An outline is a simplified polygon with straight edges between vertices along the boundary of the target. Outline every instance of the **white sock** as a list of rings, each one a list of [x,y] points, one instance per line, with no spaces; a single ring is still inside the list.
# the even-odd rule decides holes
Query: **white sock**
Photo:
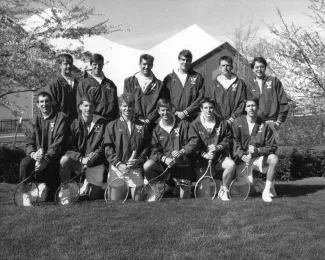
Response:
[[[221,187],[222,190],[227,191],[228,191],[228,187],[227,187],[223,185]]]
[[[271,182],[271,190],[274,190],[274,182]]]
[[[270,192],[271,187],[273,182],[268,180],[266,180],[264,191]]]

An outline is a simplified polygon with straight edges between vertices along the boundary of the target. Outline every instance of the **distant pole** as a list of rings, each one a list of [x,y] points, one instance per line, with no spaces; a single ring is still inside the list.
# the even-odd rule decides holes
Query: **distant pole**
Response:
[[[16,129],[13,142],[12,148],[14,148],[16,143],[16,139],[18,131],[18,129],[21,123],[22,123],[22,118],[23,114],[22,112],[18,122],[16,126]]]

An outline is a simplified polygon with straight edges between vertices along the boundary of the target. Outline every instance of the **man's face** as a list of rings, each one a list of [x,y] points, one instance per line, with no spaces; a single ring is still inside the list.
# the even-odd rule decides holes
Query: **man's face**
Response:
[[[60,65],[60,69],[61,75],[66,76],[70,76],[72,71],[73,62],[72,61],[68,59],[64,59],[64,60]]]
[[[257,78],[263,79],[265,76],[265,74],[266,68],[264,64],[259,62],[255,62],[253,69],[253,71]]]
[[[191,64],[191,60],[183,56],[182,55],[179,59],[179,69],[183,71],[188,71],[190,68]]]
[[[102,75],[103,65],[103,61],[97,60],[99,61],[93,61],[91,65],[92,69],[92,74],[97,77],[101,77]]]
[[[141,73],[146,76],[150,76],[151,75],[151,71],[153,67],[153,63],[150,61],[143,59],[142,59],[140,64],[139,65]]]
[[[204,102],[201,108],[200,107],[202,114],[203,112],[204,117],[208,118],[212,118],[214,115],[214,108],[212,104],[208,102],[205,103]]]
[[[166,121],[171,119],[172,117],[172,110],[170,106],[166,107],[159,107],[158,112],[161,118],[162,119]]]
[[[52,102],[50,100],[48,96],[39,96],[38,99],[38,103],[37,105],[40,110],[43,114],[49,114],[51,111],[52,106]]]
[[[257,115],[257,108],[258,110],[256,103],[253,101],[247,101],[245,106],[245,110],[250,117],[253,117]]]
[[[130,106],[126,103],[123,101],[121,105],[119,107],[121,115],[125,117],[131,117],[133,115],[134,111],[134,105],[130,105]]]
[[[91,102],[85,101],[83,101],[82,104],[79,105],[79,109],[81,110],[82,116],[87,117],[91,116],[92,115],[94,110],[94,106]]]
[[[229,62],[225,60],[221,60],[219,67],[219,69],[222,75],[226,76],[230,76],[231,74],[232,68],[233,70],[233,65]]]

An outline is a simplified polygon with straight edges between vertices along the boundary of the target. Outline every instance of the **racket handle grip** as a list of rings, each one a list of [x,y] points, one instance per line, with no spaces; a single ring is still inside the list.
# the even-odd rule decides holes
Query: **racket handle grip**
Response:
[[[136,151],[134,150],[132,153],[130,158],[128,159],[131,160],[135,159],[136,155]]]

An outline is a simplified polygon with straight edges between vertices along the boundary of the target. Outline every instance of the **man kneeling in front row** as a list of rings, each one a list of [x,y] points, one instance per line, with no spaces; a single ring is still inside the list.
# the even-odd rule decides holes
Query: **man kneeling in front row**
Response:
[[[81,172],[85,168],[86,178],[84,186],[88,185],[89,189],[82,191],[81,189],[81,193],[86,192],[88,193],[90,199],[99,199],[102,195],[102,186],[104,170],[104,164],[105,160],[104,153],[104,134],[107,121],[101,116],[93,114],[95,106],[93,98],[88,95],[81,97],[78,107],[80,111],[80,116],[74,120],[70,127],[71,137],[69,144],[68,150],[64,156],[60,159],[61,168],[60,172],[61,182],[69,181],[70,177],[71,171]],[[65,198],[70,194],[63,194],[69,192],[68,190],[64,190],[58,195]]]
[[[276,196],[274,185],[274,181],[276,174],[276,167],[278,163],[278,158],[275,154],[277,146],[273,132],[269,125],[262,120],[261,118],[257,117],[257,113],[259,104],[258,100],[254,98],[248,98],[245,102],[245,110],[248,115],[243,115],[235,120],[233,125],[234,141],[234,158],[237,165],[237,174],[243,171],[246,165],[248,165],[248,177],[251,182],[253,182],[253,170],[256,170],[266,174],[266,183],[262,195],[263,202],[272,202],[272,198]]]
[[[52,99],[49,93],[45,92],[40,92],[37,97],[38,101],[37,105],[39,109],[39,113],[33,118],[33,122],[26,127],[25,151],[27,156],[20,162],[20,180],[22,181],[28,177],[34,169],[37,172],[36,177],[36,181],[38,182],[39,196],[41,200],[53,201],[55,192],[60,182],[58,173],[59,163],[59,159],[62,154],[63,148],[65,144],[67,131],[67,118],[65,114],[61,112],[56,113],[52,108]],[[34,195],[25,193],[23,196],[23,206],[31,206],[31,197],[29,197]]]

